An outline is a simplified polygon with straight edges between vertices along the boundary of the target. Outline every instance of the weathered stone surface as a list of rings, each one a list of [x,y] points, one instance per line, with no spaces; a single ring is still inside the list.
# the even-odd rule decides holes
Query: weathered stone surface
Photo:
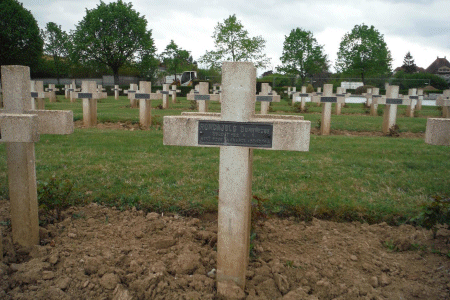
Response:
[[[427,118],[427,125],[425,135],[425,143],[433,145],[443,145],[450,146],[450,119],[434,118]]]

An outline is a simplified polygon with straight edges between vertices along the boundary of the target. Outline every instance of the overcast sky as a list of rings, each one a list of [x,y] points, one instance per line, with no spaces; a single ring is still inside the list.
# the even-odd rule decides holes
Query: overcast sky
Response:
[[[285,37],[293,29],[298,27],[312,32],[334,66],[340,41],[346,32],[350,32],[355,25],[360,24],[372,25],[382,34],[393,57],[393,68],[401,66],[406,53],[410,51],[417,66],[426,68],[438,57],[450,56],[450,0],[352,0],[348,1],[336,0],[262,0],[256,1],[234,0],[222,1],[212,0],[208,1],[188,0],[124,0],[132,3],[135,10],[146,17],[148,24],[148,29],[152,29],[153,36],[158,53],[162,52],[172,39],[180,47],[191,52],[195,61],[208,50],[214,50],[212,35],[215,26],[234,13],[251,36],[262,36],[266,41],[265,54],[271,58],[271,66],[266,70],[274,69],[279,65]],[[47,22],[55,22],[68,32],[75,29],[76,24],[85,16],[86,10],[95,8],[101,1],[73,0],[18,0],[33,14],[40,28],[44,28]],[[114,1],[105,0],[106,4]],[[258,70],[259,74],[265,70]]]

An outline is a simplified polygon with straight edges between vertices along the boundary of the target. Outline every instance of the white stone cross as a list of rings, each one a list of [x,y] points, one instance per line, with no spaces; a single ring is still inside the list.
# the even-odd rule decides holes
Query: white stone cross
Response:
[[[30,86],[32,102],[32,109],[44,110],[45,108],[45,100],[44,102],[45,95],[42,81],[30,81]]]
[[[97,85],[96,81],[82,81],[82,85],[81,92],[75,93],[73,94],[75,99],[82,99],[83,115],[83,125],[87,127],[91,127],[96,126],[97,122],[97,99],[101,98],[101,93],[97,92]]]
[[[408,90],[408,96],[403,97],[406,99],[410,99],[410,103],[407,107],[406,112],[406,116],[409,117],[414,117],[414,111],[417,104],[419,98],[418,91],[416,88],[413,88]]]
[[[303,111],[305,110],[306,102],[311,102],[311,99],[313,95],[313,93],[306,93],[307,88],[306,86],[302,86],[301,92],[298,92],[294,94],[292,100],[292,102],[293,106],[295,102],[300,102],[301,107],[301,111]]]
[[[336,92],[337,101],[335,105],[336,113],[336,115],[340,115],[342,107],[345,103],[346,98],[350,96],[351,95],[346,93],[346,89],[342,87],[337,87]]]
[[[76,87],[76,83],[75,80],[72,80],[72,84],[71,84],[69,89],[70,97],[70,102],[72,103],[76,101],[76,97],[75,99],[76,93],[80,91],[80,89]]]
[[[68,99],[69,97],[69,92],[70,94],[69,88],[70,90],[70,84],[65,84],[63,89],[65,93],[65,99]]]
[[[45,89],[45,95],[49,100],[49,102],[56,102],[56,91],[58,91],[60,90],[55,87],[55,84],[50,84],[49,83],[48,88]]]
[[[155,100],[162,99],[163,94],[159,93],[151,93],[151,82],[140,81],[139,86],[139,90],[135,94],[135,99],[139,101],[139,110],[140,126],[147,128],[151,125],[151,100]]]
[[[297,87],[288,87],[288,89],[286,93],[287,93],[289,98],[292,98],[292,102],[294,98],[295,93],[296,94],[297,93],[296,88]]]
[[[310,131],[310,122],[301,120],[296,116],[255,115],[256,68],[249,62],[223,62],[222,73],[223,99],[221,113],[184,113],[180,116],[164,116],[164,145],[220,147],[219,183],[217,264],[217,285],[218,293],[226,297],[235,285],[244,288],[249,254],[250,236],[251,203],[252,195],[252,162],[253,148],[273,150],[309,151]]]
[[[396,125],[397,105],[409,105],[412,100],[408,99],[400,98],[398,93],[399,89],[399,86],[392,85],[387,88],[385,97],[381,97],[377,99],[377,104],[385,104],[383,119],[382,132],[388,134],[392,128]]]
[[[107,97],[107,92],[104,92],[107,90],[101,85],[97,85],[97,93],[98,93],[100,98],[98,99],[106,99]]]
[[[177,93],[179,93],[182,91],[178,89],[177,90],[177,85],[172,85],[170,90],[170,94],[172,98],[172,103],[176,103]]]
[[[35,159],[34,143],[39,141],[39,134],[73,134],[73,111],[56,111],[32,110],[30,98],[30,68],[23,66],[1,66],[1,75],[5,107],[0,114],[0,143],[6,143],[6,148],[12,230],[13,242],[25,246],[31,246],[39,243],[39,226],[36,182]]]
[[[442,96],[439,96],[436,101],[436,106],[442,106],[442,114],[444,118],[450,118],[450,89],[446,89],[448,90],[444,90]]]
[[[123,93],[128,95],[128,99],[130,100],[130,104],[131,108],[135,108],[137,105],[137,100],[136,102],[134,94],[137,92],[138,88],[137,84],[130,84],[130,89],[123,91],[125,92]]]
[[[194,90],[193,94],[191,89],[191,93],[187,94],[187,100],[196,100],[198,104],[199,108],[199,112],[207,112],[208,110],[208,101],[219,101],[220,99],[220,95],[218,94],[208,94],[208,87],[209,83],[207,82],[201,82],[197,85],[198,89],[198,93]]]
[[[332,103],[340,104],[345,103],[345,97],[340,95],[341,96],[333,96],[333,84],[324,84],[324,93],[318,92],[313,98],[313,102],[322,103],[324,104],[322,109],[321,126],[320,130],[322,135],[329,135],[331,128],[331,117]]]
[[[261,86],[261,92],[256,97],[256,101],[261,103],[261,114],[266,115],[264,114],[268,114],[271,101],[272,102],[280,102],[281,98],[279,95],[277,95],[275,91],[272,91],[270,85],[267,83],[262,83]]]
[[[118,100],[119,96],[119,91],[121,91],[123,90],[119,88],[119,85],[115,85],[113,90],[114,90],[115,101],[116,100]]]

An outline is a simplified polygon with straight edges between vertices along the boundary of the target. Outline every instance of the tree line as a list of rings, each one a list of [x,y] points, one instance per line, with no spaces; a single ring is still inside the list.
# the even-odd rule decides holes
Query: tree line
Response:
[[[58,80],[61,76],[78,77],[87,77],[108,74],[114,75],[114,81],[118,85],[119,74],[135,75],[153,81],[158,77],[160,64],[164,65],[167,74],[176,74],[186,70],[196,70],[203,76],[220,76],[220,66],[223,61],[251,61],[259,68],[265,68],[270,64],[270,60],[264,52],[266,42],[262,36],[251,37],[248,32],[234,14],[215,26],[212,37],[214,42],[215,49],[207,51],[197,60],[207,68],[198,68],[198,64],[192,57],[189,51],[180,47],[172,40],[161,53],[157,56],[151,29],[147,31],[147,21],[145,17],[133,9],[132,4],[120,0],[106,4],[102,1],[92,10],[87,9],[84,17],[70,33],[65,32],[60,26],[53,22],[47,23],[45,29],[40,30],[32,14],[18,0],[1,0],[0,5],[0,64],[18,64],[30,66],[34,75],[52,73]],[[337,54],[337,59],[334,65],[339,77],[358,77],[364,83],[368,77],[388,78],[392,73],[392,57],[382,34],[373,26],[357,25],[342,38]],[[329,74],[330,62],[322,46],[317,41],[312,32],[296,27],[285,37],[282,54],[280,58],[281,64],[276,70],[283,75],[298,78],[301,83],[320,74]],[[416,69],[412,56],[408,51],[402,68],[405,73],[415,73]]]

